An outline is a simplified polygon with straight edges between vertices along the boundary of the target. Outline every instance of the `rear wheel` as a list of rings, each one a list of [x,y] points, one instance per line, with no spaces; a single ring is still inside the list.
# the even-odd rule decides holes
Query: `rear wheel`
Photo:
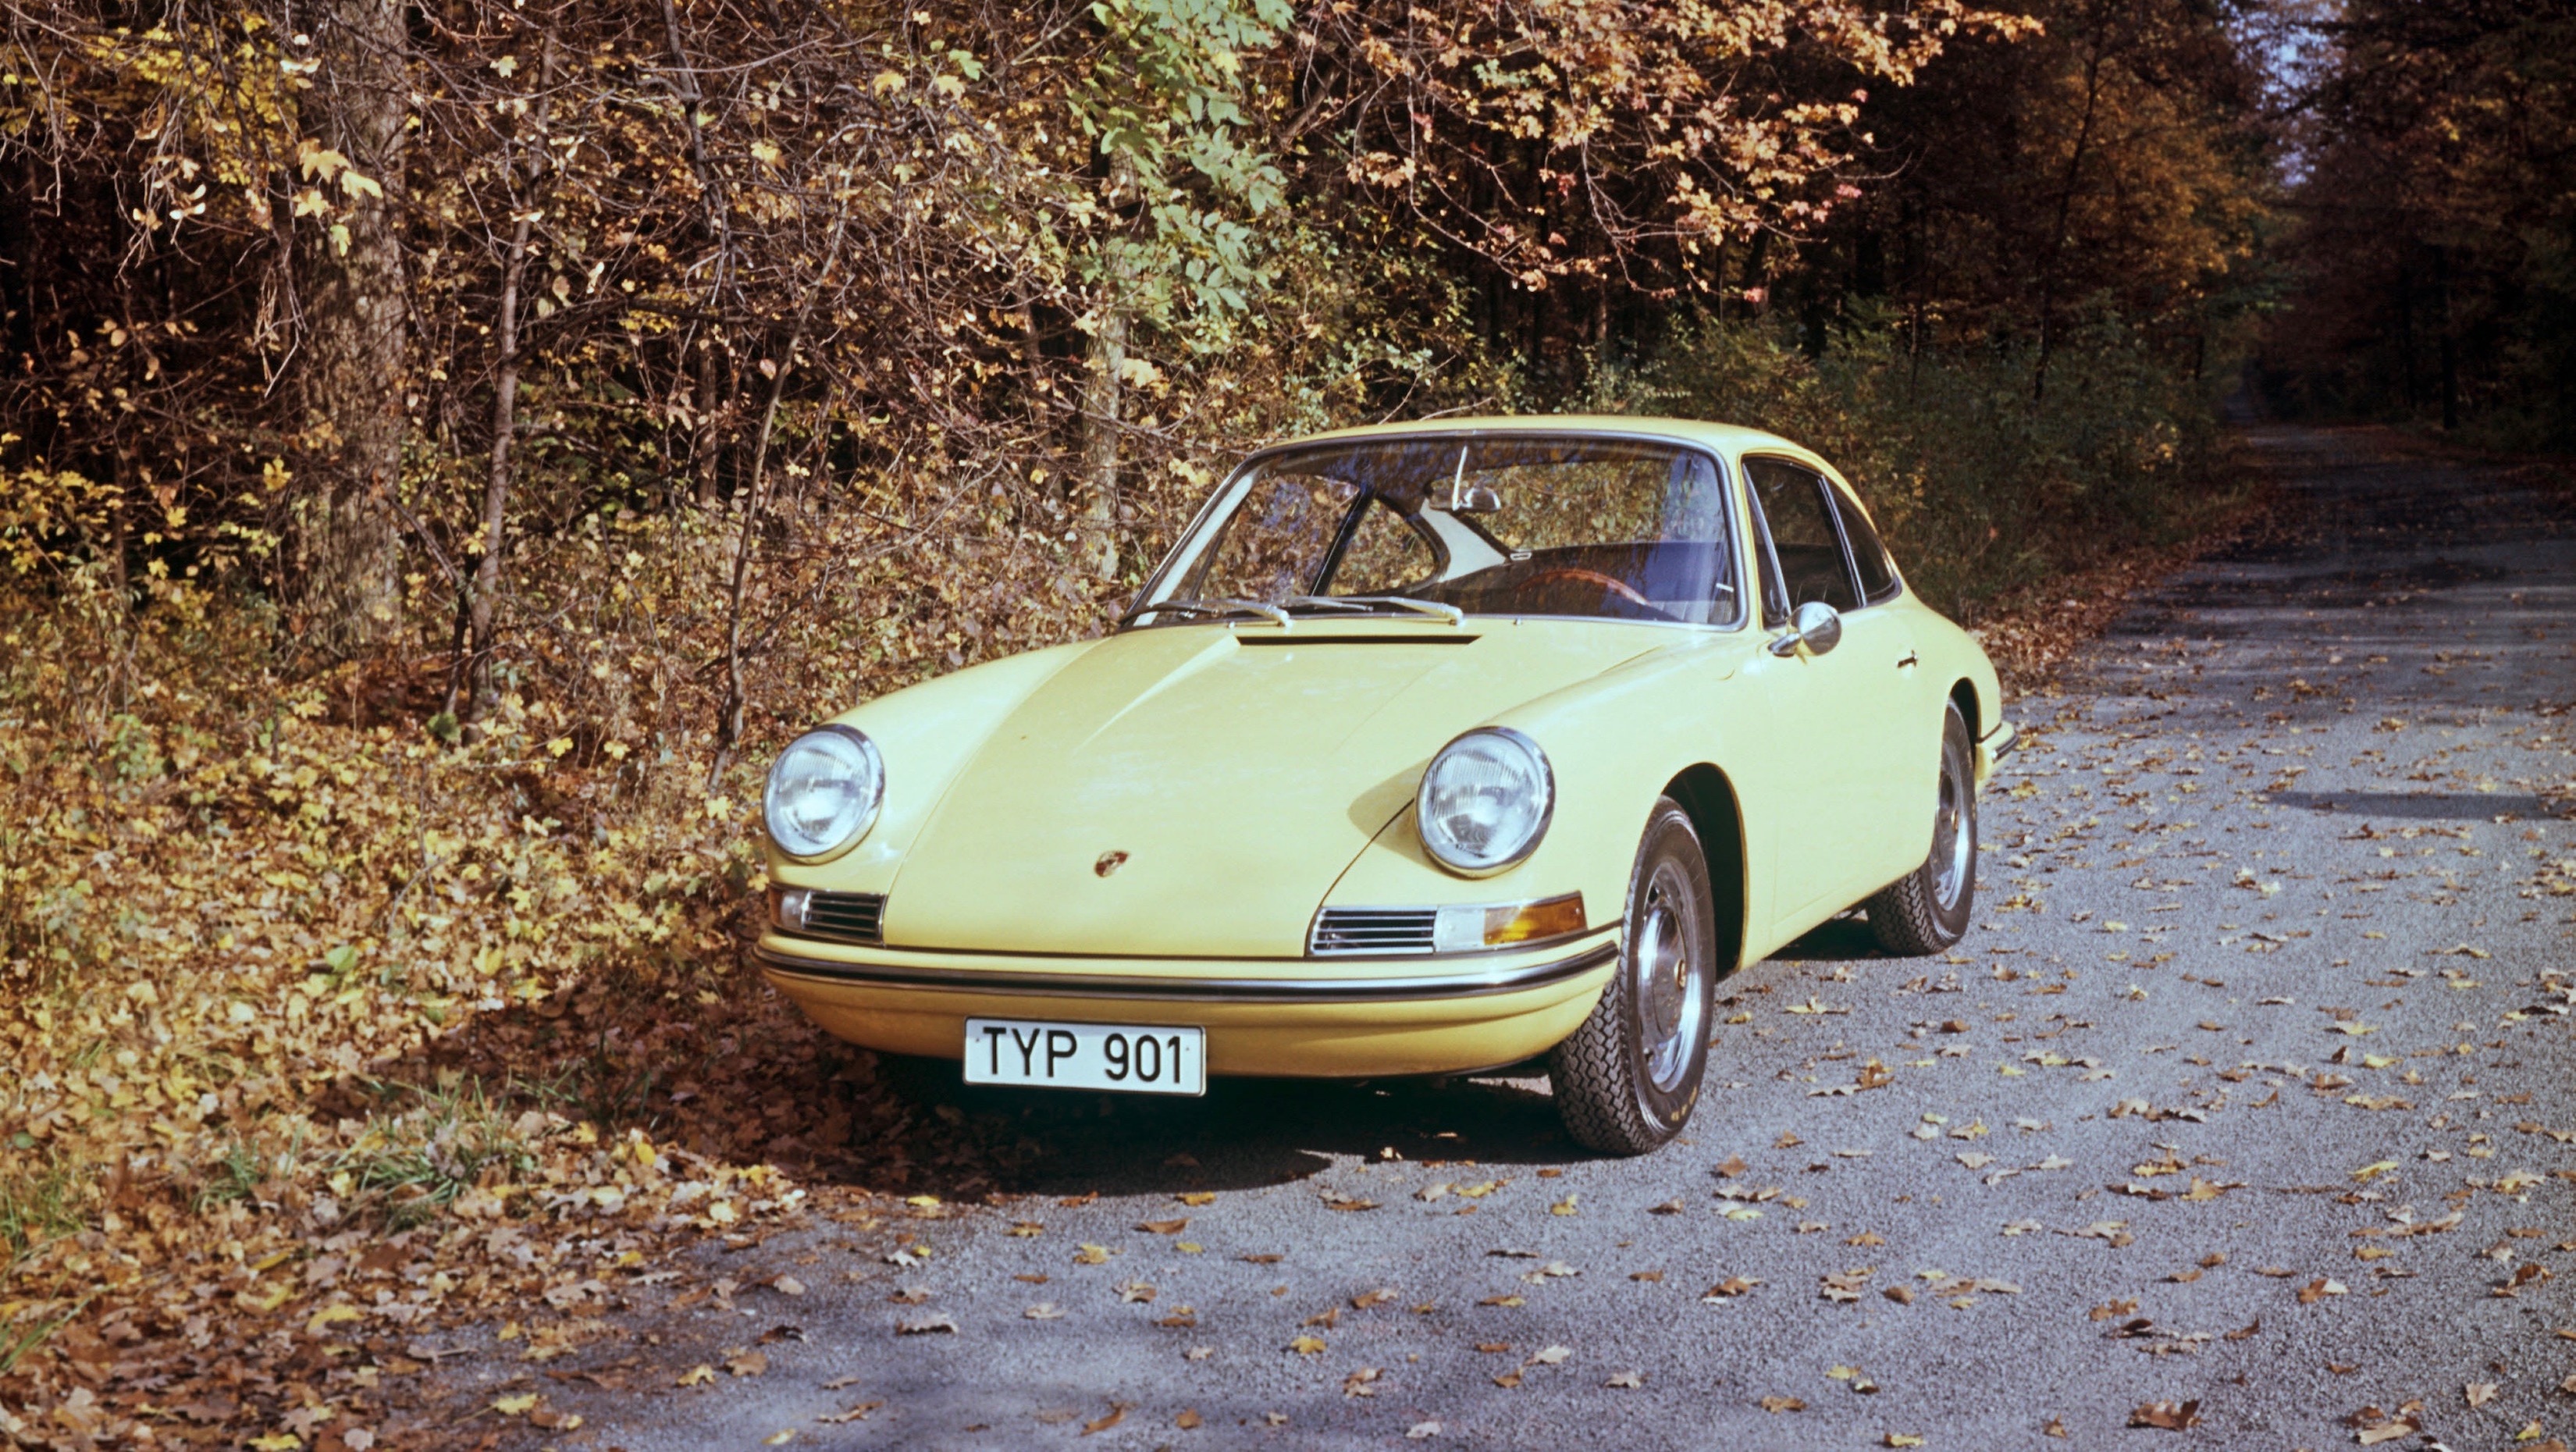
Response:
[[[1599,1152],[1631,1156],[1659,1148],[1686,1124],[1698,1098],[1706,1064],[1715,979],[1712,897],[1706,861],[1686,813],[1669,799],[1660,799],[1649,820],[1632,873],[1617,970],[1588,1019],[1549,1055],[1552,1087],[1564,1125],[1578,1142]]]
[[[1976,804],[1972,749],[1967,724],[1954,702],[1946,709],[1932,846],[1923,864],[1870,899],[1865,910],[1877,942],[1890,953],[1911,956],[1933,953],[1955,944],[1967,929],[1973,906],[1977,865]]]

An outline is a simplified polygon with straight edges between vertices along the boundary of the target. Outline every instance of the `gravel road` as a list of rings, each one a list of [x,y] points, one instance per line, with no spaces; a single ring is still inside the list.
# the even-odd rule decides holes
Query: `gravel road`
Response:
[[[2249,436],[2282,470],[2295,505],[2289,535],[2204,562],[2138,605],[2049,692],[2008,706],[2034,737],[1985,797],[1977,926],[1942,959],[1877,958],[1862,923],[1841,921],[1728,980],[1709,1096],[1683,1142],[1640,1161],[1590,1160],[1558,1134],[1542,1078],[1375,1085],[1221,1084],[1203,1101],[957,1099],[966,1112],[1016,1115],[1043,1150],[1031,1195],[867,1227],[820,1222],[693,1268],[739,1282],[730,1303],[663,1311],[642,1291],[634,1336],[584,1359],[643,1358],[619,1393],[559,1380],[545,1388],[593,1447],[902,1447],[1564,1446],[1596,1434],[1625,1447],[2328,1448],[2388,1430],[2390,1447],[2527,1448],[2576,1433],[2576,1088],[2570,1087],[2576,849],[2558,806],[2575,787],[2576,506],[2491,468],[2392,453],[2361,435],[2270,429]],[[756,1375],[723,1369],[746,1349],[766,1358]],[[702,1361],[712,1384],[672,1386]],[[755,1284],[787,1272],[801,1296]]]

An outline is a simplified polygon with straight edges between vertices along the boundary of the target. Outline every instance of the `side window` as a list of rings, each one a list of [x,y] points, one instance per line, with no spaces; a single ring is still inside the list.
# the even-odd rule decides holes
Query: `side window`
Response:
[[[1892,597],[1899,588],[1894,569],[1884,545],[1857,502],[1842,489],[1829,486],[1829,492],[1841,523],[1864,599],[1874,604]]]
[[[1859,608],[1859,595],[1848,567],[1823,480],[1812,471],[1782,460],[1756,457],[1745,460],[1747,477],[1769,531],[1790,607],[1818,600],[1842,612]]]
[[[1430,578],[1440,564],[1421,532],[1383,501],[1374,497],[1365,501],[1326,589],[1336,595],[1400,594]]]

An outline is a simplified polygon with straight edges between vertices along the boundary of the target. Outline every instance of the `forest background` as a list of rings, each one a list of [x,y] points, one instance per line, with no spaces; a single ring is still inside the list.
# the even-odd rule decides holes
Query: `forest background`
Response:
[[[553,1284],[470,1256],[476,1226],[715,1229],[795,1203],[801,1174],[902,1191],[940,1150],[871,1090],[873,1070],[785,1018],[737,965],[764,754],[812,719],[946,669],[1101,630],[1230,459],[1298,430],[1469,411],[1667,412],[1771,427],[1837,459],[1892,536],[1914,586],[1971,625],[2088,567],[2187,541],[2242,501],[2219,431],[2222,406],[2437,427],[2495,447],[2563,447],[2576,424],[2576,236],[2566,0],[1502,0],[1041,0],[1032,4],[547,0],[0,0],[0,1065],[0,1431],[34,1440],[184,1432],[346,1440],[364,1393],[332,1392],[331,1309],[296,1272],[340,1236],[406,1234],[462,1259],[428,1310]],[[169,1360],[232,1367],[234,1392],[174,1422],[112,1373]]]

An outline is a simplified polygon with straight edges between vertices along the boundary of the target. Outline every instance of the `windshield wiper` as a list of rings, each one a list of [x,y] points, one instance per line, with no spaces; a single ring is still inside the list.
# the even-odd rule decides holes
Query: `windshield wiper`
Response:
[[[1395,595],[1360,595],[1333,597],[1302,595],[1289,598],[1282,603],[1291,606],[1328,606],[1357,608],[1365,611],[1372,606],[1390,606],[1443,619],[1453,626],[1463,626],[1466,614],[1461,608],[1448,604]]]
[[[1129,618],[1168,610],[1214,617],[1236,614],[1251,614],[1269,618],[1284,629],[1293,629],[1294,619],[1285,609],[1264,602],[1234,598],[1201,599],[1175,598],[1157,601],[1133,613]]]

